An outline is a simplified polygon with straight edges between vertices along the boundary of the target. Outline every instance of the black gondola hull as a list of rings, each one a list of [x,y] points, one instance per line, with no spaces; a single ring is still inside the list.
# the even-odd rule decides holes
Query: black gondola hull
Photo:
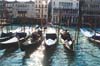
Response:
[[[0,43],[0,48],[4,48],[2,49],[14,47],[18,48],[22,43],[26,41],[26,39],[24,38],[20,40],[19,41],[10,43],[5,43],[7,44]]]
[[[64,44],[64,48],[69,51],[73,51],[74,50],[73,45],[74,45],[73,42],[70,46],[66,46],[66,44]]]
[[[12,38],[14,36],[10,36],[8,37],[2,37],[0,38],[0,42],[6,41]]]
[[[41,40],[34,42],[30,44],[28,44],[28,43],[24,45],[25,44],[21,44],[21,50],[24,51],[31,49],[35,49],[41,45],[42,41],[42,38]]]

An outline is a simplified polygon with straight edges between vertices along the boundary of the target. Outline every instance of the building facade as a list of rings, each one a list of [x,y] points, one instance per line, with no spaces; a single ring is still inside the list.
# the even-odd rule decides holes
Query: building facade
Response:
[[[2,17],[3,7],[3,3],[4,2],[0,1],[0,19]]]
[[[10,5],[12,5],[12,9],[13,16],[14,18],[21,17],[34,18],[35,18],[35,11],[34,6],[34,2],[30,1],[32,2],[20,2],[14,1],[13,4],[11,2]],[[10,8],[9,9],[10,11]]]
[[[13,2],[10,2],[6,1],[6,9],[8,14],[7,18],[8,16],[11,23],[12,22],[13,14]]]
[[[36,14],[36,18],[43,19],[47,19],[48,15],[48,0],[35,0],[35,4]]]
[[[32,22],[32,18],[33,19],[36,17],[35,12],[35,5],[33,1],[25,2],[11,1],[13,2],[5,1],[6,3],[4,8],[3,9],[2,7],[3,11],[1,11],[0,10],[1,14],[5,12],[6,14],[7,19],[8,18],[10,22],[15,22],[16,21],[20,22],[25,20],[29,21],[30,19]],[[3,3],[4,3],[4,2],[3,1]],[[5,7],[6,7],[6,8],[5,9]],[[1,8],[0,7],[0,9],[1,9]],[[2,15],[2,17],[3,17],[3,16]],[[18,18],[18,19],[17,20],[17,18]]]
[[[82,2],[81,1],[82,6],[81,7],[83,19],[82,23],[89,24],[91,24],[100,25],[100,0],[81,0]]]
[[[51,11],[52,9],[51,13],[52,19],[51,17],[51,22],[56,23],[60,22],[61,23],[69,25],[67,24],[72,23],[73,23],[77,21],[79,8],[79,1],[75,0],[51,0]]]
[[[21,17],[34,18],[35,18],[35,7],[34,2],[30,1],[31,2],[13,2],[13,14],[14,18]]]
[[[7,22],[7,17],[8,15],[6,7],[6,1],[4,0],[0,0],[0,24],[5,24],[3,23]]]

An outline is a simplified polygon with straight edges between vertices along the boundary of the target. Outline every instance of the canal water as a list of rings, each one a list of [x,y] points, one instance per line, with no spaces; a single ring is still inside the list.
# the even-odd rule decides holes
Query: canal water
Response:
[[[13,48],[0,49],[0,66],[100,66],[100,45],[89,41],[85,36],[84,38],[84,36],[80,31],[79,38],[78,44],[77,42],[75,45],[74,52],[69,51],[64,48],[62,44],[59,43],[58,45],[57,43],[57,47],[52,49],[47,50],[43,45],[42,42],[40,46],[34,49],[35,48],[28,49],[25,51],[21,51],[20,48],[15,48],[11,47]],[[76,29],[73,27],[63,27],[66,28],[71,32],[69,33],[73,36],[71,37],[75,37],[75,33]],[[8,28],[4,28],[4,30],[9,29],[11,29],[11,27],[6,27]],[[14,29],[19,26],[13,26],[13,30]],[[99,32],[99,29],[98,30]]]

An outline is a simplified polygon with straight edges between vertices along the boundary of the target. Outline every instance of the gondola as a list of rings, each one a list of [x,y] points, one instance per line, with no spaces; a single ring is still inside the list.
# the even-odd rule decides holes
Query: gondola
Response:
[[[29,49],[31,49],[39,47],[41,44],[43,39],[42,36],[42,31],[35,31],[37,32],[33,32],[25,42],[21,44],[21,47],[22,51]]]
[[[100,43],[100,36],[95,35],[89,38],[87,38],[91,41],[98,43]]]
[[[0,42],[8,40],[13,37],[13,33],[12,32],[6,33],[2,32],[0,38]]]
[[[0,35],[0,42],[6,41],[12,38],[13,38],[15,33],[20,31],[20,28],[15,29],[17,30],[10,30],[12,31],[5,33],[7,32],[2,32]]]
[[[40,45],[39,41],[40,43],[42,40],[42,34],[41,36],[42,32],[41,33],[39,32],[33,32],[29,37],[23,44],[22,42],[22,47],[24,47],[24,48],[29,46],[31,46],[29,47],[34,46],[39,44]]]
[[[8,40],[12,38],[12,36],[13,38],[15,34],[20,33],[25,33],[23,32],[27,33],[27,35],[33,34],[32,33],[32,28],[26,27],[20,28],[22,27],[18,27],[18,28],[14,30],[10,30],[8,33],[4,32],[1,33],[0,38],[0,42]]]
[[[8,37],[14,34],[11,32],[6,33],[2,32],[0,37],[2,38],[3,37]]]
[[[69,32],[70,31],[64,30],[61,29],[60,32],[60,37],[61,41],[66,49],[73,51],[73,47],[74,41],[71,36]]]
[[[18,32],[14,34],[16,35],[14,36],[8,40],[0,42],[0,46],[2,47],[6,47],[4,48],[9,47],[18,47],[20,43],[21,45],[24,41],[25,43],[25,41],[28,37],[26,33],[22,32]]]
[[[56,47],[57,41],[57,34],[56,29],[47,27],[45,30],[44,37],[44,44],[46,47],[47,48],[51,48]]]
[[[82,28],[80,30],[83,35],[87,37],[90,41],[97,43],[100,43],[100,33],[96,33],[95,31]]]

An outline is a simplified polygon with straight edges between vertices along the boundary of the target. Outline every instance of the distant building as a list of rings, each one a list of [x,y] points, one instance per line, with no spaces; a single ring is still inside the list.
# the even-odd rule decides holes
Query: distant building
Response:
[[[9,17],[9,19],[11,19],[12,21],[14,20],[15,21],[21,22],[22,20],[25,21],[25,19],[28,21],[28,20],[31,20],[32,21],[32,19],[34,19],[37,16],[35,15],[35,5],[33,1],[29,1],[29,2],[18,2],[18,1],[12,1],[12,2],[6,1],[6,10],[7,10],[8,16],[7,17]],[[4,7],[3,9],[5,9]],[[17,18],[18,18],[18,19]],[[16,19],[17,19],[17,20]]]
[[[14,18],[19,17],[24,17],[31,18],[35,18],[35,7],[34,2],[30,1],[31,2],[12,2],[14,3],[13,6],[13,14]]]
[[[81,11],[82,9],[83,22],[81,23],[86,23],[91,24],[100,25],[100,0],[80,0],[82,1],[81,4],[82,4]]]
[[[8,18],[7,19],[8,14],[6,6],[6,1],[4,0],[0,0],[0,24],[2,24],[6,23]]]
[[[15,3],[6,1],[6,7],[8,15],[8,16],[11,20],[13,17],[13,8],[14,4]]]
[[[0,1],[0,18],[1,18],[3,14],[2,15],[3,9],[3,3],[4,2]]]
[[[67,24],[71,23],[76,23],[78,17],[79,5],[79,1],[77,0],[51,0],[51,13],[52,19],[51,17],[51,22],[56,23],[60,22],[61,23],[69,25]]]
[[[35,4],[36,14],[36,18],[45,19],[47,19],[48,15],[48,0],[35,0]]]

